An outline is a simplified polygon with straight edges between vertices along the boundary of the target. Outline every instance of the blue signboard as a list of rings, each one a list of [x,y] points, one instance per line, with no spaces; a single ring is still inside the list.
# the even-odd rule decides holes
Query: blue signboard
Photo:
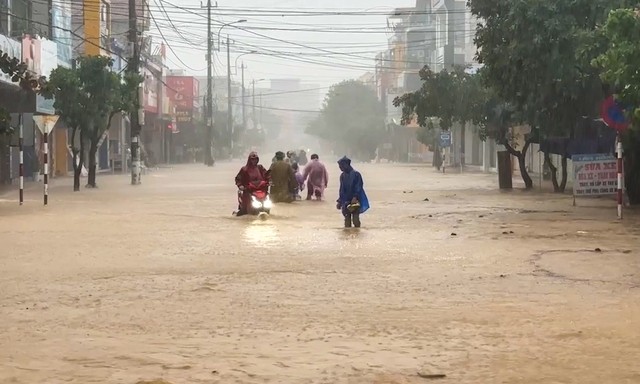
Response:
[[[443,148],[450,147],[451,145],[451,133],[449,132],[440,132],[439,137],[439,146]]]

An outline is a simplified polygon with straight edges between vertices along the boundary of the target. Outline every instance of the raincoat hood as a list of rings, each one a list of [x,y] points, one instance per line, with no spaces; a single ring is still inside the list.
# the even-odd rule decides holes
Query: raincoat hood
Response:
[[[248,156],[246,165],[249,166],[256,166],[259,162],[259,157],[257,153],[258,152],[253,151],[251,152],[250,152],[249,156]],[[252,159],[256,159],[255,164],[252,163]]]
[[[351,160],[346,156],[345,156],[338,160],[338,164],[340,168],[343,172],[349,172],[353,169],[351,165]]]

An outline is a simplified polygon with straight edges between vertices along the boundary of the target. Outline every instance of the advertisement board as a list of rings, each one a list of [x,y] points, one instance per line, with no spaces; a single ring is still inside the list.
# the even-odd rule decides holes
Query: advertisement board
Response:
[[[167,76],[166,80],[167,84],[167,94],[178,110],[186,110],[193,111],[195,103],[194,102],[198,94],[198,88],[196,79],[194,77],[186,76]]]
[[[574,196],[598,196],[615,194],[617,191],[617,160],[613,155],[605,154],[591,154],[589,155],[573,155],[572,159],[574,174],[574,185],[573,190]]]
[[[27,65],[27,69],[35,75],[38,76],[41,74],[41,44],[40,40],[29,35],[24,35],[22,42],[22,61]]]
[[[52,37],[52,39],[57,45],[57,57],[58,65],[66,67],[71,67],[72,54],[73,50],[73,41],[71,33],[72,26],[71,25],[72,19],[71,0],[51,0]]]
[[[58,45],[54,42],[43,38],[38,38],[40,46],[40,75],[44,76],[48,78],[53,70],[58,66],[58,53],[57,49]]]
[[[143,99],[144,110],[151,113],[158,113],[158,87],[159,83],[157,78],[152,72],[145,68],[143,72],[144,77],[143,86],[144,94]]]

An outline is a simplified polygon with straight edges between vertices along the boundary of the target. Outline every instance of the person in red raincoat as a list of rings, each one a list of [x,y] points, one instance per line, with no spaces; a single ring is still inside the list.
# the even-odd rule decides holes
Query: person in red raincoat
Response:
[[[259,155],[253,150],[248,157],[246,165],[241,168],[235,178],[236,185],[242,194],[236,214],[238,216],[247,215],[249,206],[251,203],[251,193],[249,189],[249,183],[257,184],[261,181],[269,181],[269,173],[259,162]]]

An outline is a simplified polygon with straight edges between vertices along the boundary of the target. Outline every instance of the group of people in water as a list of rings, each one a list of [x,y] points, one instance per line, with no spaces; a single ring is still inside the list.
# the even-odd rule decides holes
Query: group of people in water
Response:
[[[268,186],[270,198],[273,203],[290,203],[297,200],[302,200],[301,193],[306,190],[306,200],[314,200],[321,201],[325,199],[324,192],[328,185],[329,179],[327,170],[317,154],[312,154],[309,161],[304,150],[297,152],[293,151],[284,152],[280,151],[276,152],[268,171],[261,163],[258,155],[254,150],[249,155],[246,165],[242,167],[235,178],[235,182],[241,194],[238,209],[234,214],[238,216],[247,215],[252,198],[248,184]],[[361,227],[360,215],[368,210],[370,206],[364,188],[362,175],[351,166],[351,160],[345,156],[337,162],[341,172],[339,194],[335,207],[343,213],[345,227]]]

